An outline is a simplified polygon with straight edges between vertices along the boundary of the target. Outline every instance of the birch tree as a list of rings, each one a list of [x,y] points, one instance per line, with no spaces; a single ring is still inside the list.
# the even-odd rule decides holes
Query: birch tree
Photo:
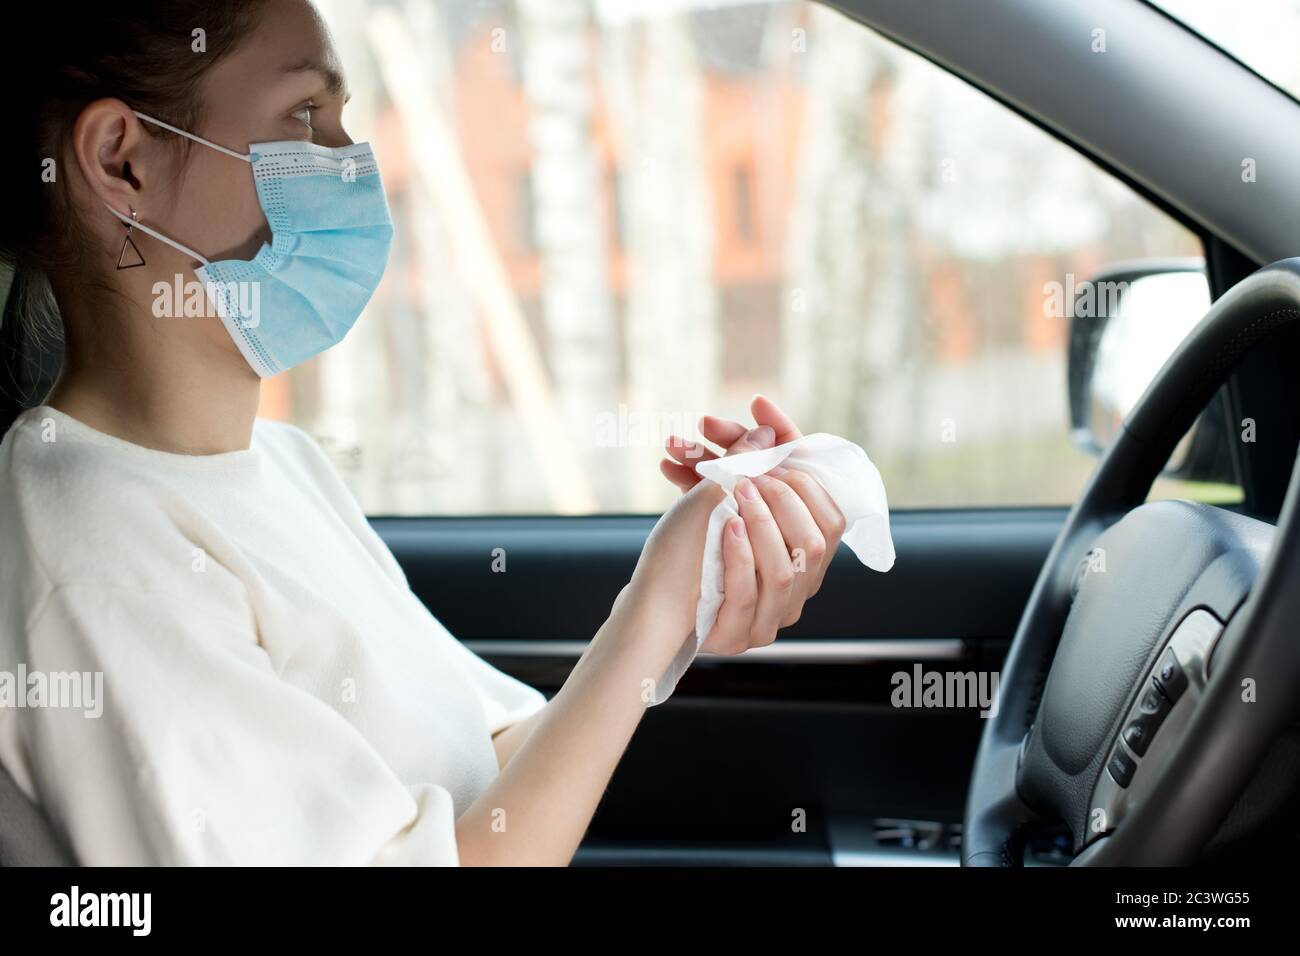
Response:
[[[782,384],[785,396],[802,420],[814,423],[816,428],[864,438],[889,420],[872,409],[877,385],[897,367],[904,354],[911,301],[906,254],[908,209],[922,175],[912,142],[893,141],[882,151],[874,110],[880,110],[894,92],[895,71],[872,47],[868,33],[827,8],[811,7],[804,53],[796,42],[792,56],[808,56],[805,114],[787,253],[788,286],[783,305]]]
[[[627,405],[647,424],[647,437],[628,457],[631,509],[650,510],[663,507],[672,497],[655,464],[663,453],[657,433],[673,428],[691,431],[695,416],[712,408],[719,376],[718,305],[713,276],[713,220],[704,153],[703,85],[687,15],[651,12],[646,20],[631,22],[616,15],[617,4],[607,4],[611,12],[603,31],[603,73],[621,156],[619,184],[628,268],[626,331]]]
[[[609,508],[621,503],[622,476],[610,467],[610,455],[620,451],[600,448],[595,441],[598,417],[617,411],[619,361],[616,316],[609,285],[603,175],[593,140],[593,42],[589,0],[520,0],[517,8],[522,44],[524,84],[529,108],[529,135],[534,154],[531,172],[535,236],[542,268],[542,317],[557,406],[593,478],[593,486],[601,502]]]

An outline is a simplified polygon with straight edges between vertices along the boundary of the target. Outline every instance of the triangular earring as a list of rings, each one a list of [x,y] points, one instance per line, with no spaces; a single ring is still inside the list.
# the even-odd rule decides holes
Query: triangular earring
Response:
[[[116,267],[118,271],[147,265],[143,257],[131,236],[133,225],[129,223],[126,227],[126,234]],[[137,212],[132,208],[131,215],[133,220],[138,221],[139,217]],[[133,255],[133,261],[128,258],[128,247]]]

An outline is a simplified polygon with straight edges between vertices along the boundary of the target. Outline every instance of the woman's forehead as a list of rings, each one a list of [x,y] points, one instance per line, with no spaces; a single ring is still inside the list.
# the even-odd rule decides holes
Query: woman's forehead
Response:
[[[238,92],[242,89],[255,99],[283,90],[316,87],[331,95],[343,95],[345,91],[344,75],[328,29],[313,6],[306,0],[274,0],[263,8],[249,33],[209,74],[209,91]],[[231,102],[248,103],[248,99],[233,97]]]

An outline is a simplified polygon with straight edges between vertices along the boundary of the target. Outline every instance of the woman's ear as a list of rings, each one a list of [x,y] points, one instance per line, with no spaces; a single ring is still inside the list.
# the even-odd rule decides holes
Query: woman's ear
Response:
[[[157,155],[137,116],[120,100],[107,98],[93,102],[84,108],[74,124],[70,144],[71,158],[90,194],[88,198],[107,204],[126,216],[133,208],[145,219],[143,193]]]

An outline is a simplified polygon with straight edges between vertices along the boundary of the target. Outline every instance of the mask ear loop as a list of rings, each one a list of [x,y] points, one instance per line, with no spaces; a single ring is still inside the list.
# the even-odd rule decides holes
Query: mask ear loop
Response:
[[[243,154],[212,142],[189,132],[135,110],[133,110],[134,115],[152,124],[189,139],[237,159],[252,163],[252,154]]]
[[[106,208],[115,216],[128,226],[128,230],[132,228],[137,229],[174,248],[207,266],[211,264],[209,260],[197,252],[162,234],[141,222],[137,213],[132,208],[132,214],[129,218],[105,203]],[[128,241],[134,248],[134,242],[130,240],[130,236],[128,231]],[[143,265],[143,256],[141,262],[136,265]]]
[[[118,268],[129,268],[145,264],[131,237],[131,229],[136,228],[198,261],[207,266],[211,264],[209,260],[197,252],[147,226],[139,220],[138,215],[133,208],[129,219],[109,205],[105,204],[111,213],[126,224],[128,229],[127,242],[134,248],[141,261],[130,266],[125,267],[121,265],[123,255],[119,256]],[[138,118],[174,133],[190,139],[224,154],[252,164],[252,154],[243,154],[207,140],[136,110],[131,110]]]

